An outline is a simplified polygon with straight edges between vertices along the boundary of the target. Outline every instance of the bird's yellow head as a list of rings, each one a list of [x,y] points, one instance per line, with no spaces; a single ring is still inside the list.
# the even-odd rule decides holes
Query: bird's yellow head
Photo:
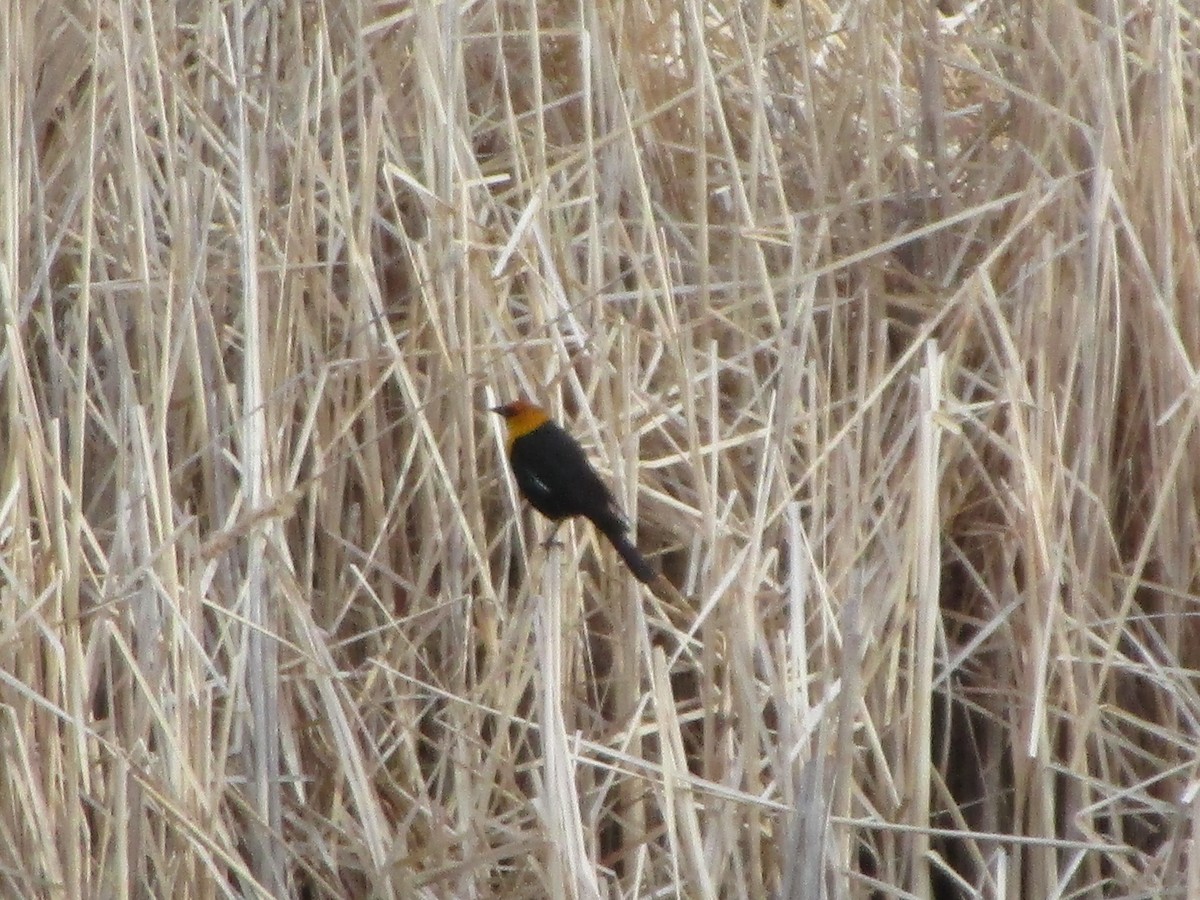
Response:
[[[491,411],[505,418],[507,434],[507,444],[510,451],[514,441],[538,428],[549,420],[547,413],[540,407],[524,399],[520,399],[491,408]]]

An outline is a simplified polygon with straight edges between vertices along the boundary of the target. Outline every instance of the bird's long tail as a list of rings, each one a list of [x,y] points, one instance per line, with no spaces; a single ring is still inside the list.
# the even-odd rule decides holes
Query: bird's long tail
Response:
[[[646,584],[650,584],[657,578],[659,573],[640,552],[634,543],[627,537],[623,523],[616,521],[612,522],[597,522],[596,524],[609,540],[628,567],[638,580]]]

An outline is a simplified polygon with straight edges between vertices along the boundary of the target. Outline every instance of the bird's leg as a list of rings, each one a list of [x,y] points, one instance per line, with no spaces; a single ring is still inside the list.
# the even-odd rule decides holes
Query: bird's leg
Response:
[[[543,540],[541,546],[545,549],[549,549],[555,547],[563,547],[562,542],[557,540],[556,536],[563,520],[559,519],[553,521],[549,536]]]

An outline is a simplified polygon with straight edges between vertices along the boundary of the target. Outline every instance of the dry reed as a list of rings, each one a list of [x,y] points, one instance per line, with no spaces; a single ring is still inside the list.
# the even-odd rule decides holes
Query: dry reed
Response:
[[[1199,897],[1200,713],[1200,394],[1200,54],[1194,5],[1150,2],[536,3],[9,3],[0,4],[0,298],[3,313],[0,540],[0,895],[7,897]],[[541,549],[542,524],[518,508],[488,404],[520,393],[546,401],[590,448],[685,604],[645,593],[587,527],[566,528],[562,550]]]

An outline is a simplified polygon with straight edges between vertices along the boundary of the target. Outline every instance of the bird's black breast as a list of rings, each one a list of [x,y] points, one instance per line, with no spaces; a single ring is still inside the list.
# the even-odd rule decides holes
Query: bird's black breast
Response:
[[[525,497],[539,512],[552,519],[581,515],[595,520],[607,520],[617,515],[612,495],[588,461],[580,445],[556,423],[548,422],[533,431],[516,439],[511,446],[510,460],[518,486]]]

